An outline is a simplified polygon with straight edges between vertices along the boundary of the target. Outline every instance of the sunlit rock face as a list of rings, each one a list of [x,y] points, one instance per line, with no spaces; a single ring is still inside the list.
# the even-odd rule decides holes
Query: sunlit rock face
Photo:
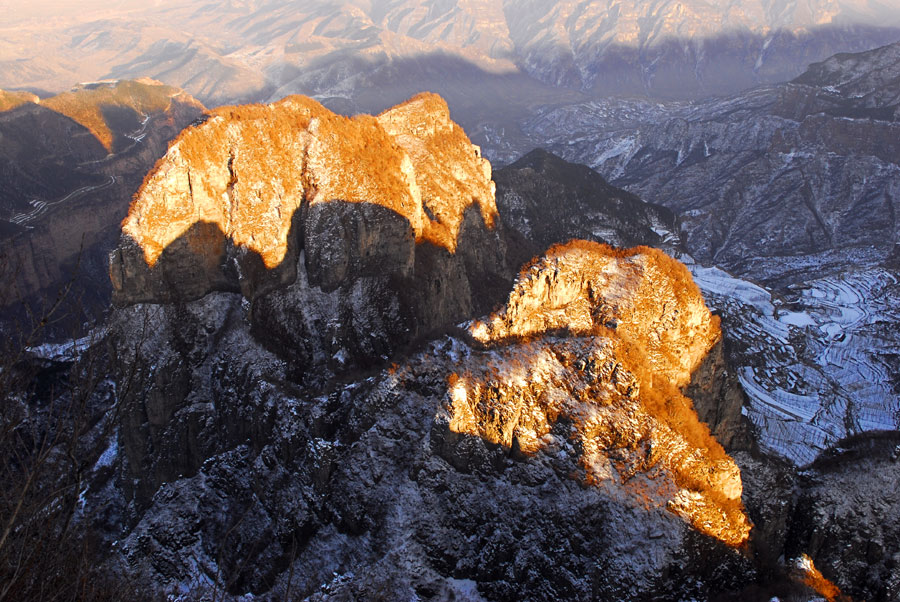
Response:
[[[576,241],[551,248],[546,255],[521,271],[505,308],[473,327],[475,337],[485,342],[501,340],[512,337],[527,337],[554,330],[564,330],[574,334],[587,334],[603,327],[612,330],[624,340],[641,347],[646,367],[663,375],[677,387],[685,387],[693,371],[721,335],[717,318],[711,315],[685,266],[657,250],[644,247],[627,250],[617,250],[602,244]]]
[[[299,366],[332,363],[337,367],[381,360],[401,343],[490,307],[496,300],[473,297],[472,279],[496,282],[502,290],[511,279],[495,224],[497,212],[490,165],[451,118],[442,98],[424,93],[375,117],[363,115],[350,118],[335,115],[308,97],[291,97],[274,104],[220,108],[202,124],[184,131],[147,177],[124,222],[121,245],[111,256],[110,272],[118,303],[192,301],[212,291],[239,292],[253,302],[252,319],[256,333]]]
[[[555,425],[561,422],[569,425],[568,443],[580,459],[585,480],[600,487],[647,499],[647,503],[665,506],[703,532],[734,546],[746,541],[751,526],[742,511],[740,470],[698,419],[690,401],[680,391],[721,337],[717,318],[711,315],[684,265],[649,247],[620,251],[601,244],[578,241],[551,248],[546,255],[521,271],[506,306],[483,321],[476,321],[469,327],[474,338],[485,345],[502,349],[496,354],[464,365],[450,381],[449,430],[469,434],[528,454],[554,442]]]
[[[250,105],[217,109],[203,125],[185,131],[148,176],[123,225],[123,244],[110,269],[119,300],[127,302],[197,297],[211,290],[241,290],[250,298],[259,292],[257,279],[264,268],[290,281],[300,247],[307,247],[307,271],[320,274],[327,289],[341,282],[354,261],[398,252],[409,273],[413,262],[412,242],[430,242],[454,253],[466,209],[475,204],[484,224],[491,228],[496,212],[490,166],[451,118],[445,102],[435,95],[422,94],[375,117],[363,115],[350,118],[335,115],[310,98],[290,97],[270,105]],[[335,210],[329,203],[377,205],[375,212],[394,222],[396,244],[380,249],[375,216],[354,214],[362,209]],[[325,251],[320,238],[342,228],[356,229],[355,248],[341,240],[335,243],[342,248]],[[167,254],[179,260],[166,262]]]
[[[527,241],[518,247],[510,246],[511,250],[524,252],[516,263],[522,264],[554,244],[577,239],[592,241],[622,248],[641,246],[659,248],[676,257],[683,251],[674,215],[662,206],[647,202],[610,184],[596,172],[586,166],[570,163],[544,150],[536,149],[513,164],[495,172],[498,208],[504,225]],[[741,412],[744,395],[736,376],[727,369],[724,345],[721,341],[708,352],[700,366],[694,367],[688,393],[702,422],[707,423],[717,440],[729,451],[749,447],[751,436]],[[630,271],[641,269],[637,264],[645,259],[638,253],[631,259],[607,260],[599,270],[611,272],[591,286],[610,281],[622,286],[623,278],[616,276],[620,260],[624,265],[635,264]],[[539,308],[544,300],[533,298],[521,302]],[[568,321],[573,310],[567,307],[563,312]],[[587,294],[576,286],[573,295]],[[649,300],[648,290],[642,290],[639,294]],[[574,256],[567,254],[566,262],[572,261]],[[535,297],[521,289],[519,294]],[[499,325],[501,330],[511,327]],[[558,306],[553,312],[560,313]]]

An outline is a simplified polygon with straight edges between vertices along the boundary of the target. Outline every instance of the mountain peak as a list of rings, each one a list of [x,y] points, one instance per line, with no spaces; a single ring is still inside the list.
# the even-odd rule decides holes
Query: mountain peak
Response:
[[[31,93],[22,91],[12,91],[0,90],[0,112],[7,111],[29,102],[34,103],[39,103],[40,101],[39,97]]]
[[[551,247],[544,256],[522,269],[510,295],[507,307],[472,327],[474,336],[483,342],[533,336],[537,333],[563,329],[575,335],[591,334],[599,328],[615,330],[619,337],[641,342],[645,362],[677,387],[686,387],[693,372],[721,336],[718,318],[710,314],[687,268],[661,251],[646,247],[618,249],[597,242],[572,241]]]
[[[424,93],[376,116],[358,115],[352,118],[336,115],[309,97],[292,96],[271,104],[224,107],[211,111],[209,120],[182,133],[146,178],[123,224],[123,233],[140,248],[141,261],[131,261],[124,271],[113,270],[113,282],[120,293],[129,277],[152,270],[166,249],[180,239],[211,281],[217,280],[227,248],[242,256],[248,251],[258,256],[268,271],[280,267],[288,252],[295,215],[305,205],[308,211],[327,203],[368,204],[387,209],[407,222],[411,238],[420,243],[430,243],[454,254],[465,212],[475,205],[485,226],[492,227],[497,213],[490,165],[450,116],[446,103],[437,95]],[[219,229],[221,236],[211,234],[198,223]],[[226,277],[233,289],[242,276]],[[212,289],[200,285],[194,295]]]
[[[477,436],[531,453],[540,449],[553,424],[565,418],[584,443],[580,446],[587,481],[604,488],[610,479],[608,450],[648,450],[629,475],[645,471],[650,477],[641,490],[704,533],[735,547],[744,543],[751,526],[740,504],[742,486],[739,468],[699,420],[690,399],[681,393],[693,374],[721,338],[718,318],[711,314],[685,266],[660,251],[645,247],[624,250],[593,242],[575,241],[555,246],[521,270],[506,305],[485,320],[472,322],[470,334],[489,349],[504,349],[502,360],[482,363],[450,378],[450,430]],[[566,381],[565,395],[553,390]]]

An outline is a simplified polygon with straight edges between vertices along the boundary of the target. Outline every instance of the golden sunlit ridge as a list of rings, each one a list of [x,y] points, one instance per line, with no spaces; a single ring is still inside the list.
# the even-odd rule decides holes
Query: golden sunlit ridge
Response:
[[[408,220],[417,241],[435,244],[454,252],[464,212],[475,203],[487,227],[492,227],[497,213],[490,166],[459,126],[451,121],[446,103],[437,95],[423,93],[377,116],[360,115],[350,118],[334,114],[313,99],[296,95],[268,105],[247,105],[214,109],[205,123],[185,130],[151,171],[133,201],[122,230],[141,246],[146,263],[152,268],[165,248],[199,222],[216,224],[234,244],[259,254],[268,269],[279,265],[285,257],[293,215],[305,200],[311,205],[336,200],[353,203],[374,203],[390,209]]]
[[[469,331],[473,338],[497,352],[464,364],[448,380],[450,429],[530,454],[539,452],[553,437],[554,426],[560,419],[572,424],[569,444],[578,452],[585,481],[609,492],[627,491],[632,503],[668,509],[700,531],[734,547],[747,542],[751,526],[741,503],[742,486],[739,468],[698,419],[691,401],[680,391],[721,336],[718,318],[711,315],[685,266],[657,250],[642,248],[621,251],[601,244],[576,241],[551,248],[546,255],[523,269],[506,305],[483,321],[472,322]]]

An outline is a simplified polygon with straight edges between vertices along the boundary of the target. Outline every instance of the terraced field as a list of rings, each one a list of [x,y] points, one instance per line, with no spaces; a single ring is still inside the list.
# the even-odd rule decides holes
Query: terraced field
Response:
[[[779,298],[755,284],[733,277],[719,269],[692,265],[692,271],[709,304],[722,314],[728,335],[734,339],[739,378],[749,398],[748,417],[758,429],[762,446],[801,465],[809,464],[819,452],[843,437],[864,431],[889,430],[900,427],[900,397],[891,381],[892,363],[900,351],[900,315],[897,309],[900,296],[897,277],[886,269],[877,268],[810,281],[794,287],[795,297]]]

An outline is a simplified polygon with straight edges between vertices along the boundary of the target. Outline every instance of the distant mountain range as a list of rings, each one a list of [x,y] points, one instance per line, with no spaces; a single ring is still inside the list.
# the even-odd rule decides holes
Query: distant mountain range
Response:
[[[800,3],[787,0],[716,3],[693,1],[626,2],[475,0],[421,3],[412,0],[288,1],[283,0],[126,2],[103,8],[91,5],[79,14],[61,10],[59,18],[46,20],[48,0],[12,10],[0,40],[0,87],[59,91],[75,81],[149,76],[184,89],[208,104],[277,98],[295,92],[356,99],[364,89],[394,83],[432,82],[447,87],[459,86],[460,61],[490,73],[525,75],[540,84],[594,95],[632,93],[684,98],[733,92],[755,84],[782,81],[796,76],[810,63],[839,52],[864,50],[900,39],[900,5],[896,2],[817,0]],[[382,108],[410,92],[406,88],[395,98],[378,98]],[[434,62],[425,58],[452,57],[457,61]]]
[[[728,97],[691,102],[653,102],[645,100],[609,99],[546,109],[522,126],[530,140],[570,160],[591,165],[618,187],[675,211],[686,250],[698,261],[694,273],[711,304],[724,313],[726,336],[733,338],[732,358],[751,401],[749,415],[762,431],[762,445],[803,464],[834,440],[859,432],[900,427],[900,390],[898,368],[900,287],[898,283],[900,167],[900,43],[862,53],[837,55],[814,65],[790,83],[761,87]]]

